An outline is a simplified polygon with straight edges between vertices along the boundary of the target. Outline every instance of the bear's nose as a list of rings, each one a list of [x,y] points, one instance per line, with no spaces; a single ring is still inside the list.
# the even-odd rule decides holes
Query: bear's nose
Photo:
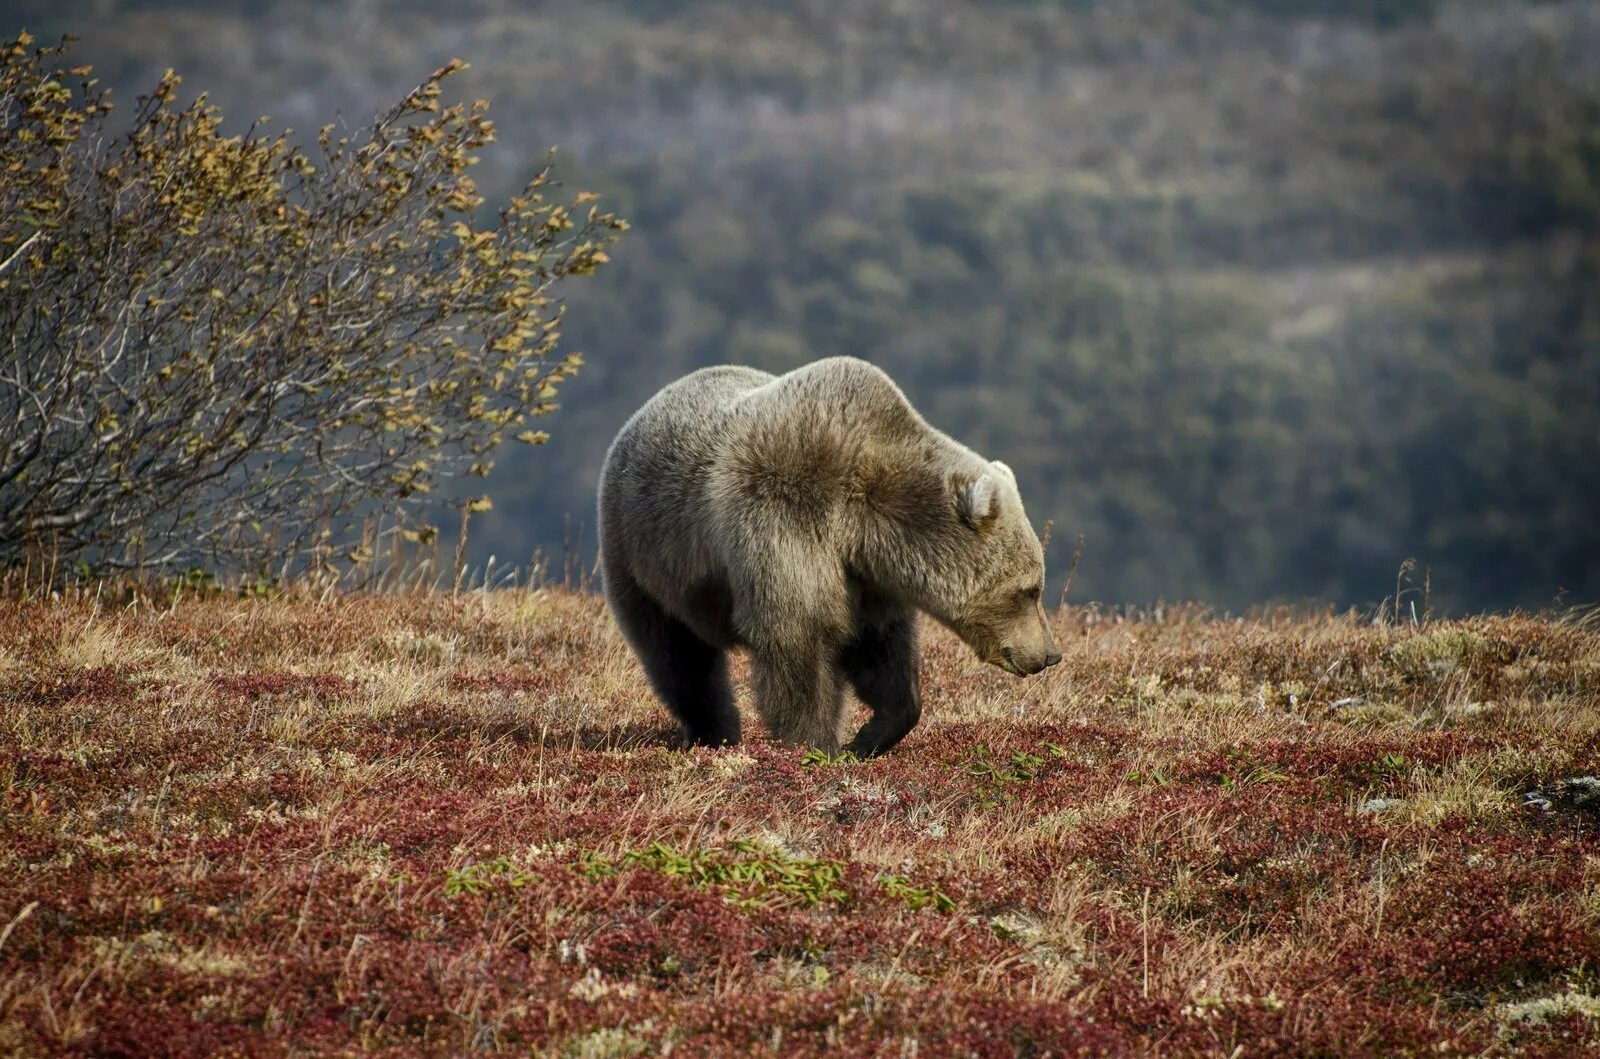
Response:
[[[1060,651],[1050,651],[1047,655],[1044,661],[1044,667],[1048,668],[1058,664],[1062,658]]]

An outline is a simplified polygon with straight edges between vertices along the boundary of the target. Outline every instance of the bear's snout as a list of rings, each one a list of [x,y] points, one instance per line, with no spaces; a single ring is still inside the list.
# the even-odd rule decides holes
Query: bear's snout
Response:
[[[1059,663],[1062,657],[1059,651],[1052,648],[1042,656],[1030,657],[1025,653],[1007,646],[1001,648],[1001,655],[1005,663],[1005,667],[1018,676],[1034,675]]]

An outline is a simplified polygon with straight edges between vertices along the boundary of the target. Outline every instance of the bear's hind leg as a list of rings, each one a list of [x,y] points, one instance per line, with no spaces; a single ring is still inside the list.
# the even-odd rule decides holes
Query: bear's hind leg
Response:
[[[726,651],[705,642],[648,596],[624,571],[606,570],[607,592],[611,597],[613,611],[645,671],[656,694],[680,722],[693,745],[730,746],[740,743],[741,727],[729,675]]]
[[[846,748],[860,757],[868,757],[883,753],[899,742],[917,723],[920,717],[920,703],[917,684],[917,647],[915,617],[906,613],[889,621],[864,626],[840,654],[843,669],[857,695],[872,712],[870,719]]]

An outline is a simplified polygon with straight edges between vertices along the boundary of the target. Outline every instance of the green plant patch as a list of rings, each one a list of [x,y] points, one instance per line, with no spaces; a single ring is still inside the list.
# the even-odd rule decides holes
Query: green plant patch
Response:
[[[501,855],[487,861],[474,863],[449,871],[445,877],[444,892],[451,896],[464,894],[476,895],[500,886],[518,889],[538,880],[538,876],[515,867],[507,856]]]
[[[659,841],[612,859],[589,852],[580,863],[580,871],[592,877],[610,876],[627,869],[644,869],[682,880],[697,888],[720,891],[732,902],[745,908],[788,901],[806,906],[847,904],[852,896],[843,883],[844,865],[838,861],[789,857],[748,841],[738,841],[726,850],[682,850]]]

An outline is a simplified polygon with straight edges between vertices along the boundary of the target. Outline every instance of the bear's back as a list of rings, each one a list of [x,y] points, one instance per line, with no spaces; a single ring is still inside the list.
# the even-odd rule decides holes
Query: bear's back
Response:
[[[716,366],[695,371],[661,389],[622,428],[607,455],[601,489],[603,506],[607,495],[648,490],[652,497],[675,503],[703,498],[707,474],[727,471],[735,482],[760,489],[787,483],[808,493],[827,492],[868,447],[920,437],[930,431],[889,377],[870,363],[849,357],[829,357],[777,377],[743,366]]]
[[[919,434],[929,429],[888,374],[868,362],[847,355],[820,359],[769,381],[742,394],[736,401],[747,419],[771,427],[795,425],[811,431],[826,431],[832,436],[844,439],[859,435],[885,440],[915,433]]]
[[[834,356],[777,377],[736,365],[701,369],[663,388],[628,421],[613,443],[602,472],[599,503],[602,552],[606,565],[624,564],[632,577],[669,610],[682,614],[705,585],[723,582],[751,543],[794,532],[848,549],[865,504],[887,510],[901,508],[910,466],[922,474],[945,439],[925,423],[886,374],[862,360]]]

